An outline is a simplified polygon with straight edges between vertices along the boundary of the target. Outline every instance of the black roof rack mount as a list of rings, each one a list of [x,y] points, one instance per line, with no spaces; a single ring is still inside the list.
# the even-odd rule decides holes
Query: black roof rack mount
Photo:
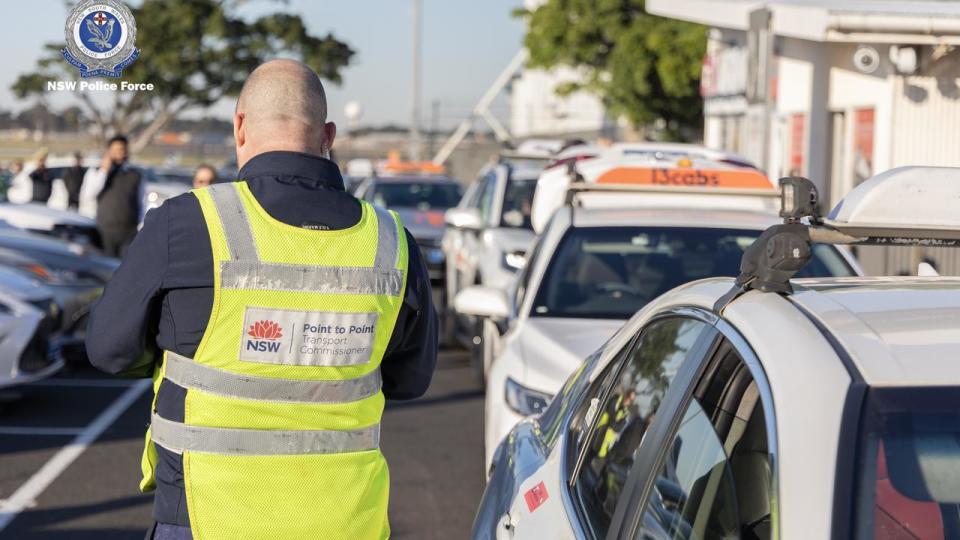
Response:
[[[793,291],[790,280],[812,259],[812,244],[836,244],[893,246],[960,247],[960,228],[954,226],[920,225],[913,227],[901,223],[883,224],[823,219],[818,214],[819,195],[815,184],[805,177],[780,178],[782,223],[768,228],[745,251],[741,260],[740,273],[730,291],[720,298],[713,308],[718,313],[747,291],[756,290],[790,295]],[[930,191],[928,187],[944,180],[940,178],[928,178],[933,184],[920,185],[914,180],[919,168],[905,168],[880,175],[858,186],[848,197],[863,202],[865,194],[887,182],[894,186],[899,182],[902,188],[915,194]],[[912,173],[913,178],[904,178]]]

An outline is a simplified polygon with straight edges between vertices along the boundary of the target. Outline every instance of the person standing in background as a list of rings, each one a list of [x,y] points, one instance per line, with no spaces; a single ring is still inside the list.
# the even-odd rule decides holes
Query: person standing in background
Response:
[[[217,182],[217,174],[215,169],[209,164],[201,164],[196,170],[193,179],[193,188],[196,189],[207,187]]]
[[[68,207],[72,210],[77,210],[79,207],[80,193],[86,171],[82,164],[83,155],[79,152],[74,153],[75,162],[74,166],[64,170],[63,179],[68,195]]]
[[[46,168],[46,159],[48,154],[46,148],[38,152],[36,159],[37,164],[36,169],[29,174],[32,186],[32,195],[31,202],[37,203],[46,204],[50,197],[52,192],[52,174],[50,170]]]
[[[128,165],[129,152],[127,137],[118,135],[110,139],[107,144],[107,149],[99,168],[88,170],[82,183],[79,205],[80,214],[95,218],[104,253],[114,257],[122,257],[135,236],[143,213],[143,186],[141,173]]]

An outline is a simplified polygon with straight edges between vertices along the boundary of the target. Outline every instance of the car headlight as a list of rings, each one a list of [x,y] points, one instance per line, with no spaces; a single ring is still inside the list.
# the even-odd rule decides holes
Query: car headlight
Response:
[[[511,409],[523,416],[528,416],[541,413],[546,408],[553,396],[549,394],[530,389],[508,377],[506,380],[505,395],[506,402]]]
[[[517,271],[523,268],[526,263],[526,255],[524,251],[514,251],[512,252],[507,252],[503,254],[502,263],[505,268],[512,271]]]

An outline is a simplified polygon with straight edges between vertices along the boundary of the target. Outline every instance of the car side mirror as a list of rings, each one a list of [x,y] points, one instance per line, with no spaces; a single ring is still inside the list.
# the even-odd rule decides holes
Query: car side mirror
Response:
[[[449,226],[460,229],[477,230],[482,229],[482,220],[479,211],[473,208],[450,208],[445,214],[445,221]]]
[[[464,289],[458,293],[454,299],[454,307],[457,312],[462,314],[497,319],[507,319],[510,313],[510,307],[506,293],[500,289],[482,286],[472,286]]]

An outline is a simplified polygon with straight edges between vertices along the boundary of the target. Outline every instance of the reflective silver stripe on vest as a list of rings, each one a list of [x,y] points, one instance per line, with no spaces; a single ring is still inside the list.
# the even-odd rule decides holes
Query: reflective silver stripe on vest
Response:
[[[349,267],[304,265],[264,262],[259,257],[248,216],[234,183],[212,185],[209,190],[221,222],[232,260],[221,262],[221,287],[229,289],[251,289],[305,291],[332,294],[363,294],[400,296],[403,286],[403,273],[396,269],[399,253],[398,225],[391,212],[371,204],[377,218],[378,232],[377,249],[373,267]]]
[[[379,369],[355,379],[327,381],[286,379],[237,374],[203,365],[185,357],[168,351],[166,357],[165,378],[178,385],[190,389],[195,389],[225,396],[253,400],[310,403],[346,403],[358,401],[375,395],[380,391],[382,383]]]
[[[208,188],[221,222],[232,260],[258,260],[258,254],[246,210],[241,200],[235,183],[216,184]]]
[[[165,419],[154,413],[151,420],[151,438],[153,442],[175,453],[181,454],[186,451],[230,455],[279,455],[330,454],[374,450],[379,447],[379,424],[366,428],[355,430],[266,430],[222,428],[189,425]]]
[[[245,261],[223,261],[221,265],[221,289],[254,289],[274,291],[278,290],[312,292],[324,294],[362,294],[399,296],[403,287],[403,273],[398,270],[387,270],[378,268],[313,266]]]
[[[392,214],[388,211],[378,206],[374,206],[378,222],[378,246],[374,266],[378,268],[389,269],[395,268],[397,264],[398,252],[398,239],[397,224]]]

